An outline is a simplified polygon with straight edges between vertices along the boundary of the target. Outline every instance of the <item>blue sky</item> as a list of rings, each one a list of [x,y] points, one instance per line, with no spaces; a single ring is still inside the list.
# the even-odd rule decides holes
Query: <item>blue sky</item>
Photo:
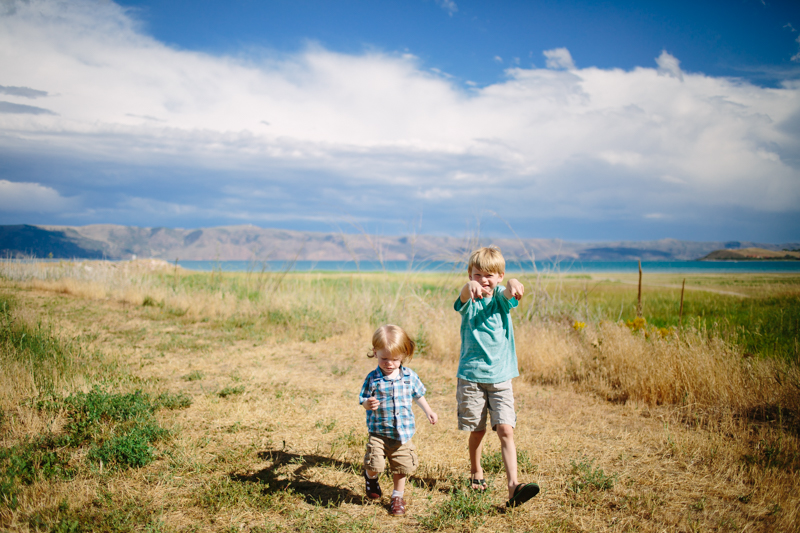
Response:
[[[3,0],[0,4],[0,224],[82,225],[103,223],[189,228],[241,224],[319,231],[362,231],[385,234],[420,233],[457,236],[474,233],[523,236],[585,241],[650,239],[800,241],[800,3],[752,0],[708,2],[575,1],[475,2],[440,0],[370,1],[195,1]]]

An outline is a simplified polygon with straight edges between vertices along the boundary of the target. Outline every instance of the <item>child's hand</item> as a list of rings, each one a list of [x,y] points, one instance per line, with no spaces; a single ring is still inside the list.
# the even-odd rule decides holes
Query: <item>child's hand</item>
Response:
[[[472,280],[467,283],[467,289],[469,293],[470,300],[478,300],[483,299],[484,295],[482,286],[476,281]]]
[[[429,420],[432,425],[435,425],[438,420],[438,416],[435,412],[431,412],[427,415]]]
[[[380,403],[378,399],[374,397],[372,397],[362,403],[362,406],[367,410],[375,410],[379,407]]]
[[[517,300],[521,300],[524,294],[524,285],[516,279],[509,279],[506,289],[506,295],[509,299],[512,298],[516,298]]]

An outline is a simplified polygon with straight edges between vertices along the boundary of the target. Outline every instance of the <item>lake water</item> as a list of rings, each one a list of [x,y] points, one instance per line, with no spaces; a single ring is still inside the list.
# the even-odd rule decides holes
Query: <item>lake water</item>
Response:
[[[376,261],[362,261],[358,263],[351,261],[268,261],[264,262],[242,261],[179,261],[178,264],[186,269],[198,271],[251,272],[280,272],[284,271],[301,272],[404,272],[408,271],[421,272],[463,272],[467,269],[464,263],[433,261],[427,262],[387,261],[382,264]],[[682,261],[664,262],[642,262],[643,271],[653,273],[784,273],[800,272],[800,261]],[[508,262],[506,266],[507,272],[537,272],[547,273],[554,272],[572,274],[614,272],[638,272],[638,265],[637,261],[605,262],[582,262],[569,260],[559,262],[537,261],[535,269],[531,262]]]

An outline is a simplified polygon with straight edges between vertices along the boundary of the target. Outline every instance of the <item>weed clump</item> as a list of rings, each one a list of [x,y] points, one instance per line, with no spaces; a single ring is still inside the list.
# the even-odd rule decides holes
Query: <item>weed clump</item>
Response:
[[[494,474],[505,472],[505,467],[502,459],[502,455],[500,451],[487,454],[484,450],[482,454],[481,463],[484,471]],[[525,450],[517,449],[517,468],[520,473],[533,473],[537,471],[537,467],[533,462],[529,453]]]
[[[459,530],[475,530],[485,523],[486,519],[492,512],[492,501],[487,491],[475,491],[467,489],[465,483],[455,482],[449,494],[449,498],[442,502],[430,508],[428,513],[418,517],[419,523],[426,529],[437,531],[455,528]]]
[[[244,386],[226,386],[216,394],[221,398],[227,398],[231,396],[242,394],[246,391]]]
[[[0,448],[0,503],[14,510],[18,504],[19,484],[30,485],[38,481],[54,478],[69,478],[74,474],[74,470],[68,466],[69,454],[57,446],[57,442],[50,436],[25,441],[9,448]]]
[[[161,408],[175,409],[188,407],[192,400],[185,394],[162,394],[154,398],[140,390],[128,394],[110,393],[97,386],[90,391],[73,394],[62,400],[58,399],[42,402],[42,406],[52,409],[66,408],[69,420],[66,426],[66,434],[63,439],[63,446],[78,446],[88,441],[96,442],[107,440],[103,437],[110,433],[109,439],[119,438],[120,434],[136,435],[133,439],[137,440],[145,434],[151,442],[163,436],[154,417],[154,413]]]
[[[186,407],[192,402],[187,395],[163,394],[153,397],[141,391],[125,394],[111,393],[96,387],[90,391],[73,394],[65,398],[51,397],[36,404],[39,409],[65,411],[68,421],[61,435],[51,433],[4,448],[0,448],[0,502],[13,510],[18,504],[19,487],[54,478],[68,478],[75,474],[75,468],[70,465],[70,457],[75,449],[88,445],[87,460],[114,469],[146,466],[155,459],[153,444],[169,436],[169,431],[159,425],[154,415],[159,408],[175,409]]]
[[[136,498],[116,502],[110,493],[103,493],[92,500],[90,504],[82,507],[70,507],[66,499],[54,507],[42,509],[29,517],[28,522],[31,531],[48,531],[52,533],[79,533],[98,532],[117,533],[137,531],[166,531],[159,509],[155,508],[152,501]]]
[[[610,475],[606,474],[601,468],[594,466],[594,459],[582,458],[579,462],[571,461],[572,474],[573,478],[569,486],[570,491],[578,494],[586,490],[598,490],[602,491],[610,489],[615,485],[617,478],[616,474]]]

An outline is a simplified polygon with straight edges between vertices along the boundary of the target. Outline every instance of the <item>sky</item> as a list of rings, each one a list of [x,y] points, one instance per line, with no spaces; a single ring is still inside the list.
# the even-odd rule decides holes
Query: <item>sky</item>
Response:
[[[800,2],[760,0],[670,1],[256,0],[0,0],[0,224],[69,225],[106,224],[186,228],[250,224],[262,227],[348,233],[512,236],[587,241],[656,240],[800,242]]]

